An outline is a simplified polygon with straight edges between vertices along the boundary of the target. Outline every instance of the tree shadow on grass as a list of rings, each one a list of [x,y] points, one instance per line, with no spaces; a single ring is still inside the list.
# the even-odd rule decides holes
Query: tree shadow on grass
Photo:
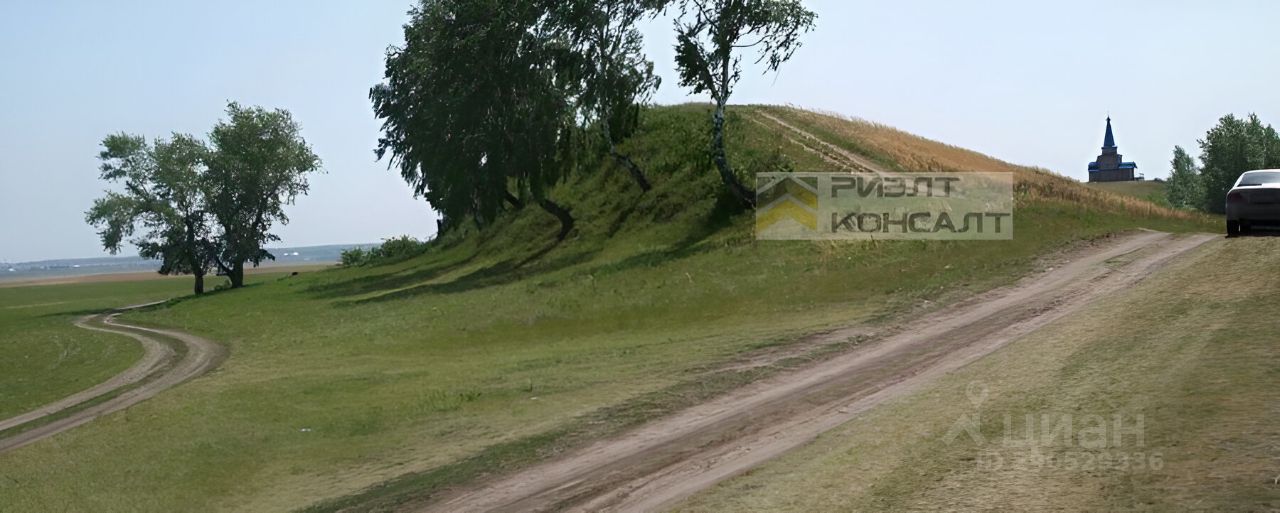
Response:
[[[108,313],[129,313],[148,312],[170,308],[177,305],[188,302],[204,300],[220,295],[254,288],[263,285],[268,282],[247,283],[239,289],[224,287],[210,289],[199,295],[191,294],[174,297],[137,307],[130,307],[133,305],[124,305],[100,309],[85,309],[46,313],[39,317],[44,318],[74,316],[78,317]],[[277,281],[290,278],[288,275],[277,279]]]
[[[350,295],[407,287],[371,297],[337,302],[341,307],[406,299],[427,294],[453,294],[509,284],[535,275],[551,273],[592,261],[603,249],[603,245],[588,249],[584,248],[547,260],[543,258],[561,246],[562,240],[556,240],[522,258],[512,258],[487,266],[448,282],[411,285],[435,278],[474,260],[481,250],[459,261],[432,267],[408,274],[392,274],[356,279],[318,291],[331,297]],[[680,240],[668,247],[634,255],[617,262],[602,264],[574,274],[606,275],[642,267],[651,267],[710,251],[715,247],[702,243],[718,232],[731,226],[736,216],[744,212],[726,191],[717,196],[716,205],[706,218]],[[620,214],[621,221],[611,223],[607,230],[607,238],[617,233],[635,208],[629,208]],[[557,281],[547,281],[544,285],[552,285]]]
[[[344,281],[314,285],[304,291],[317,299],[332,299],[360,295],[385,290],[390,290],[434,279],[460,268],[473,261],[478,254],[477,252],[451,262],[445,262],[427,266],[408,272],[398,270],[366,275]]]
[[[707,218],[683,238],[667,247],[635,254],[615,262],[605,263],[581,270],[568,277],[542,282],[542,286],[554,286],[573,278],[589,275],[598,278],[641,268],[660,266],[714,250],[716,246],[705,243],[710,237],[732,225],[736,216],[744,212],[737,204],[735,199],[726,193],[718,196],[716,206]],[[629,210],[622,215],[631,215]],[[611,233],[616,230],[611,227]]]
[[[519,280],[531,275],[552,272],[583,263],[595,257],[599,250],[587,250],[567,255],[545,262],[540,265],[529,265],[538,261],[560,245],[561,241],[557,240],[535,252],[520,259],[508,259],[480,269],[449,282],[424,284],[368,298],[341,302],[340,305],[355,305],[411,298],[425,294],[449,294],[508,284]]]

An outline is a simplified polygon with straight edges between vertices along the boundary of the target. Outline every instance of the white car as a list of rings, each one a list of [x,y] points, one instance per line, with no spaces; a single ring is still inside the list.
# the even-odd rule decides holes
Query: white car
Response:
[[[1280,225],[1280,169],[1250,171],[1243,173],[1226,196],[1226,225],[1228,237],[1248,232],[1256,225]]]

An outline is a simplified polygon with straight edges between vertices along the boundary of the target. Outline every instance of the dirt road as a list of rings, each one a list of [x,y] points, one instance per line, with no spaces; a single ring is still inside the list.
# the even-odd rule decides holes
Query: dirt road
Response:
[[[826,141],[814,134],[790,123],[762,109],[751,110],[751,120],[766,127],[771,123],[783,128],[785,136],[792,142],[841,169],[848,171],[881,175],[891,173],[886,168],[867,158],[839,147]]]
[[[1215,237],[1208,235],[1178,236],[1142,231],[1072,251],[1020,282],[902,322],[855,350],[805,369],[759,382],[718,399],[529,468],[464,489],[447,492],[420,511],[653,511],[667,508],[697,492],[799,446],[886,400],[905,394],[946,373],[963,366],[1110,293],[1131,286],[1173,258]],[[823,336],[839,341],[866,328],[852,327]]]
[[[178,331],[152,329],[120,323],[115,318],[124,311],[150,305],[139,305],[79,319],[74,325],[84,329],[125,335],[138,341],[144,346],[144,355],[136,364],[101,384],[30,412],[7,419],[0,419],[0,454],[41,440],[89,422],[98,417],[122,410],[146,400],[187,380],[203,374],[217,367],[226,356],[225,348],[211,341]],[[53,420],[11,435],[6,435],[4,431],[30,424],[67,411],[72,413],[59,416]],[[85,405],[115,392],[119,394],[95,404]],[[179,343],[183,351],[174,350]]]

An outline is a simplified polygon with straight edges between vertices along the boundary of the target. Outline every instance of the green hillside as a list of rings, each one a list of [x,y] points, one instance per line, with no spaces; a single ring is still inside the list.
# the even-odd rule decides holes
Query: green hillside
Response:
[[[1127,182],[1108,182],[1088,183],[1089,187],[1114,193],[1146,200],[1159,205],[1168,206],[1168,201],[1166,193],[1167,185],[1164,181],[1131,181]]]
[[[16,510],[171,511],[285,511],[307,503],[321,510],[345,506],[364,508],[419,500],[443,486],[521,464],[699,401],[744,383],[858,343],[858,339],[820,348],[804,344],[804,335],[841,325],[882,322],[909,309],[933,308],[1013,280],[1034,268],[1037,259],[1070,244],[1136,228],[1182,231],[1217,229],[1203,218],[1097,190],[1042,170],[1020,167],[878,125],[780,107],[742,107],[731,110],[729,146],[739,171],[836,170],[843,150],[893,170],[1008,171],[1016,173],[1016,237],[1011,241],[792,243],[754,241],[750,214],[733,209],[706,157],[708,106],[686,105],[648,110],[638,134],[623,146],[648,173],[655,188],[643,195],[612,162],[591,162],[551,194],[577,216],[577,231],[557,245],[555,219],[536,208],[507,212],[493,227],[444,235],[425,255],[393,264],[316,272],[176,302],[169,307],[127,315],[134,322],[175,327],[229,344],[231,357],[218,371],[130,409],[4,456],[0,502]],[[773,356],[768,366],[741,365]]]

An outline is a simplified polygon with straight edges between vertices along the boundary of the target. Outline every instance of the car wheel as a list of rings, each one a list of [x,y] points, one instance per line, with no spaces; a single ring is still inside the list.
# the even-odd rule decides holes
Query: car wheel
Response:
[[[1228,237],[1234,237],[1240,235],[1240,225],[1239,221],[1228,220],[1226,223],[1226,231]]]

